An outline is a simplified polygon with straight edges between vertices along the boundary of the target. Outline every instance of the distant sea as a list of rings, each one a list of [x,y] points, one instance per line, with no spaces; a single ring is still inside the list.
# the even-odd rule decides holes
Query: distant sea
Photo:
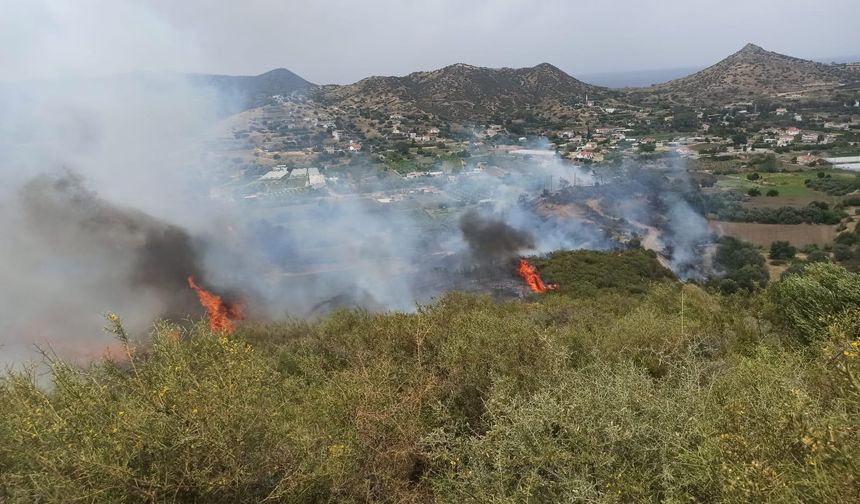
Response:
[[[578,79],[590,84],[612,88],[635,87],[645,87],[665,82],[692,74],[702,69],[702,67],[690,67],[682,68],[646,70],[615,72],[609,72],[577,75]]]
[[[855,55],[853,56],[845,56],[825,58],[815,58],[814,61],[825,63],[856,63],[860,62],[860,55]]]

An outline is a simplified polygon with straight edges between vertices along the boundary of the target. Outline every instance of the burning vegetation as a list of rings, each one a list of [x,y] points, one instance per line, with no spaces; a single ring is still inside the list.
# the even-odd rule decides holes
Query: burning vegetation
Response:
[[[234,327],[234,321],[245,319],[244,309],[240,303],[231,303],[226,301],[220,296],[212,293],[197,285],[192,275],[187,280],[190,287],[196,292],[201,304],[207,311],[211,329],[216,332],[229,333],[233,331]]]
[[[557,284],[547,284],[543,281],[541,276],[537,269],[525,259],[520,258],[518,272],[525,281],[533,293],[544,293],[550,290],[557,290],[560,286]]]
[[[859,374],[860,276],[822,262],[743,298],[715,295],[697,286],[677,283],[648,250],[629,250],[618,256],[594,251],[564,252],[532,260],[542,273],[562,283],[560,293],[525,303],[495,303],[490,297],[452,292],[410,314],[351,310],[300,323],[248,324],[230,338],[215,338],[206,326],[157,325],[150,350],[123,344],[129,365],[111,362],[79,369],[57,361],[49,370],[54,387],[40,389],[30,372],[7,373],[0,382],[0,494],[5,502],[94,501],[133,502],[159,499],[182,502],[529,502],[657,502],[667,495],[694,502],[856,502],[860,446],[857,428],[860,394],[851,380]],[[117,318],[111,324],[118,335],[125,333]],[[757,308],[769,300],[775,303],[773,311]],[[523,471],[532,479],[524,487]]]

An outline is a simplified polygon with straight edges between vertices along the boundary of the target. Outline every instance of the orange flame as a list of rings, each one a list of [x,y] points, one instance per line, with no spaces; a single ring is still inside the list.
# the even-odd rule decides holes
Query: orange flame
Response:
[[[233,331],[234,327],[233,320],[241,320],[245,318],[243,307],[239,304],[234,304],[226,302],[219,296],[207,291],[196,284],[192,276],[188,276],[188,285],[195,291],[203,307],[207,309],[211,329],[215,331],[228,333]]]
[[[536,268],[524,259],[520,259],[520,262],[518,270],[519,275],[523,278],[531,290],[535,293],[544,293],[548,290],[557,290],[560,286],[557,284],[545,284]]]

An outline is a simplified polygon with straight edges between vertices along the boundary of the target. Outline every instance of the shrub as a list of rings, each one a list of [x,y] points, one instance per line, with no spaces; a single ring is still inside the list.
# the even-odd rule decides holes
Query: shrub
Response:
[[[794,258],[796,251],[795,247],[791,246],[788,241],[776,241],[771,244],[769,256],[772,259],[779,259],[786,260]]]
[[[748,196],[754,197],[761,196],[761,190],[757,188],[750,188],[747,192]]]
[[[636,248],[632,248],[613,253],[582,250],[574,251],[557,251],[544,258],[535,258],[531,260],[540,271],[545,281],[560,284],[559,293],[574,296],[593,296],[601,292],[609,291],[628,294],[641,294],[648,291],[652,283],[667,280],[674,280],[675,276],[671,271],[661,265],[653,251]]]
[[[128,353],[123,360],[102,360],[82,369],[51,360],[53,386],[38,387],[34,372],[8,372],[0,377],[0,497],[2,502],[494,502],[853,502],[859,491],[860,439],[856,435],[860,390],[857,385],[860,316],[857,278],[832,265],[814,264],[759,293],[719,297],[697,286],[670,281],[638,249],[627,255],[560,255],[545,263],[574,280],[579,273],[595,288],[506,302],[476,295],[449,293],[409,314],[340,310],[314,321],[244,323],[231,335],[214,333],[202,325],[158,324],[150,341],[132,346],[116,318],[109,320]],[[722,244],[722,264],[743,268],[765,260],[743,242]],[[823,344],[799,348],[784,342],[798,328],[806,328]],[[766,302],[773,319],[770,325],[759,316]],[[604,285],[599,278],[614,269],[621,271]],[[631,297],[624,282],[633,282],[637,294]]]
[[[860,275],[849,272],[840,266],[824,263],[810,264],[802,273],[790,276],[770,286],[767,293],[777,315],[775,321],[783,326],[786,330],[795,334],[805,343],[823,337],[824,331],[834,318],[855,310],[860,310]]]
[[[850,246],[860,243],[860,237],[856,232],[843,232],[838,235],[835,239],[835,243]]]
[[[830,256],[827,252],[820,250],[814,250],[807,255],[807,261],[812,262],[830,262]]]
[[[769,275],[765,267],[765,259],[750,243],[730,237],[722,237],[719,241],[714,258],[715,264],[724,273],[717,285],[724,293],[729,294],[741,289],[748,291],[752,291],[767,284]]]

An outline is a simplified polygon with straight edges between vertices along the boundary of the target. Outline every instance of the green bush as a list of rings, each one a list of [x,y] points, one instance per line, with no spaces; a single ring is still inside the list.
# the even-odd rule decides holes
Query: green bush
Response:
[[[626,294],[641,294],[647,292],[654,282],[675,280],[674,274],[660,263],[655,252],[639,248],[633,248],[611,253],[584,250],[555,252],[543,258],[531,258],[531,262],[539,269],[545,281],[560,284],[559,293],[580,297],[593,296],[604,291],[610,291]]]
[[[765,259],[752,244],[732,237],[725,236],[720,238],[714,258],[715,265],[722,274],[716,281],[715,285],[725,294],[731,294],[741,290],[750,292],[766,285],[769,277],[765,264]]]
[[[790,245],[790,243],[786,241],[776,241],[771,244],[769,255],[770,259],[781,260],[793,259],[796,253],[796,248]]]
[[[827,263],[816,263],[808,265],[801,274],[793,275],[768,287],[767,294],[777,315],[776,322],[784,326],[785,330],[794,334],[803,341],[808,342],[822,337],[826,328],[837,318],[848,312],[860,310],[860,275],[850,272],[839,266]]]
[[[410,313],[372,313],[360,310],[340,310],[318,321],[244,323],[231,335],[215,334],[203,325],[158,324],[150,339],[131,344],[117,318],[109,319],[127,354],[79,369],[53,359],[50,386],[38,387],[36,372],[7,372],[0,380],[0,502],[291,502],[852,502],[860,490],[860,440],[858,436],[860,319],[858,278],[831,264],[813,264],[758,294],[723,296],[669,279],[642,250],[628,256],[559,255],[547,260],[545,275],[592,283],[593,287],[509,302],[453,292]],[[745,266],[756,263],[741,245],[726,250],[726,264]],[[798,328],[823,344],[807,346],[785,344]],[[599,278],[613,269],[621,271],[604,284]],[[767,304],[771,323],[761,316]],[[633,282],[633,297],[623,282]]]

